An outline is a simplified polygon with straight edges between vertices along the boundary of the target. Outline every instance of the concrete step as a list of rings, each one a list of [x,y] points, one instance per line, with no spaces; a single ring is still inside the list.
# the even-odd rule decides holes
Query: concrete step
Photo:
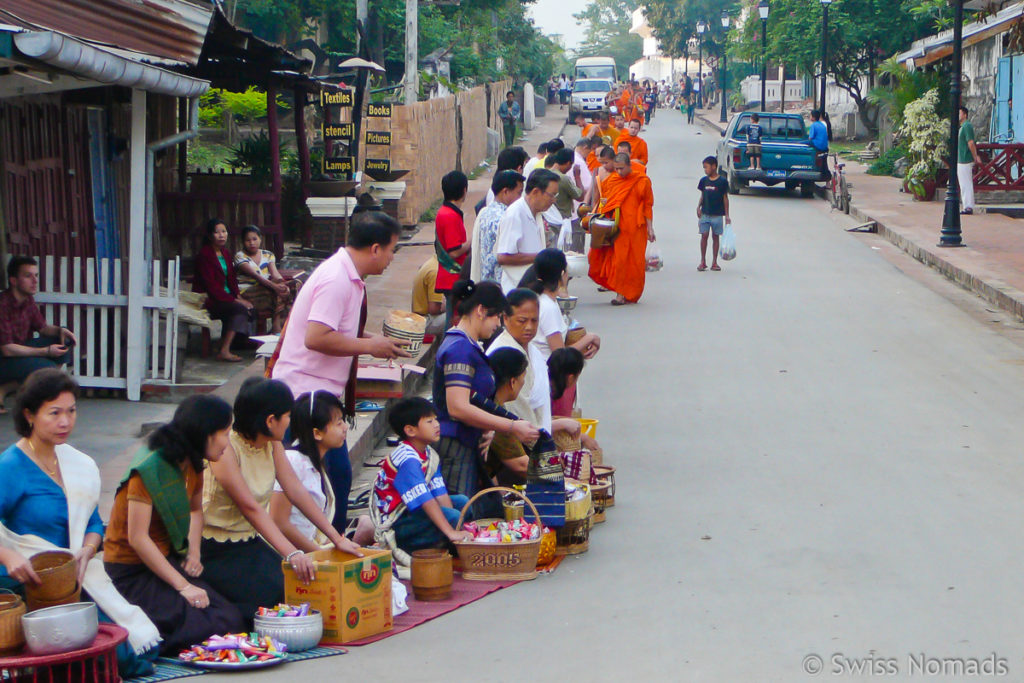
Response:
[[[979,214],[987,214],[985,213],[999,214],[1014,218],[1024,218],[1024,203],[1002,203],[1000,204],[980,204],[975,206],[975,212]]]

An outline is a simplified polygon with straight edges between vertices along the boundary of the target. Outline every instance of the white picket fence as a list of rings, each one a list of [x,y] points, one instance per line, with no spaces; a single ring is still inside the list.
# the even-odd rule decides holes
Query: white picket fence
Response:
[[[72,371],[81,387],[129,389],[128,363],[136,362],[144,365],[136,375],[147,382],[174,383],[177,378],[178,317],[177,312],[180,265],[178,258],[163,264],[159,261],[152,261],[146,291],[142,293],[143,334],[147,337],[142,347],[149,350],[138,359],[129,359],[127,338],[129,301],[123,260],[45,256],[40,266],[42,281],[35,299],[49,323],[68,328],[75,333],[81,346],[75,350]]]

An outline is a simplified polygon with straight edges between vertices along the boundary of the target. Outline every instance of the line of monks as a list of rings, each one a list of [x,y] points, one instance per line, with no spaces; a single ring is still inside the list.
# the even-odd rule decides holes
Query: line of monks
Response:
[[[576,118],[590,150],[586,162],[594,178],[590,201],[590,217],[603,216],[617,220],[617,234],[610,245],[591,248],[588,255],[590,277],[602,288],[614,292],[617,296],[611,303],[617,306],[636,304],[642,296],[645,284],[647,244],[656,240],[653,224],[653,191],[647,168],[649,153],[647,143],[639,135],[643,122],[642,89],[626,86],[619,92],[612,92],[614,119],[606,111],[599,114],[596,121],[588,125],[581,115]]]

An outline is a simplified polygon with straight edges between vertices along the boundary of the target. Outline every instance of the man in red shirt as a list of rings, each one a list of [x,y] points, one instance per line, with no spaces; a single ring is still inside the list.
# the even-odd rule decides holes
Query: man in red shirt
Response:
[[[444,294],[446,299],[446,330],[450,325],[453,308],[451,293],[452,287],[458,279],[472,244],[468,239],[462,209],[468,190],[468,177],[460,171],[451,171],[442,178],[441,183],[444,201],[435,218],[435,251],[438,257],[439,267],[434,290]]]
[[[15,256],[7,266],[8,288],[0,294],[0,413],[5,412],[2,404],[4,384],[19,383],[35,370],[71,362],[70,347],[78,342],[76,336],[68,330],[46,322],[33,297],[38,292],[39,270],[35,259],[24,256]],[[40,336],[32,337],[37,331]]]

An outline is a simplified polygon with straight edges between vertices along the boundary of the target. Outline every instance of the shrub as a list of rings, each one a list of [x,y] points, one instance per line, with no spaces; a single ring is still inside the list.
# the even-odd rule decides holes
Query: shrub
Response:
[[[906,145],[900,144],[892,147],[884,153],[870,165],[866,172],[870,175],[885,176],[894,176],[896,162],[909,154]]]

